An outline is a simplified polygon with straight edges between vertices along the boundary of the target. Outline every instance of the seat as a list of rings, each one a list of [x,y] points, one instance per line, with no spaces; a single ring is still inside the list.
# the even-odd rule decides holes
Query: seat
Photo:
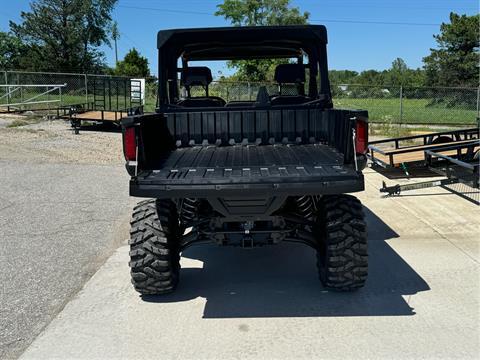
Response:
[[[187,91],[187,98],[178,102],[177,105],[187,107],[223,107],[226,103],[222,98],[214,96],[209,96],[209,86],[213,79],[211,71],[208,67],[190,67],[182,69],[180,82],[182,86],[184,86]],[[205,96],[199,97],[191,97],[191,86],[200,86],[204,88],[205,92]]]
[[[275,71],[274,80],[279,84],[279,96],[274,96],[271,100],[271,105],[287,105],[302,104],[311,100],[304,94],[305,72],[304,64],[281,64],[276,67]],[[296,85],[296,89],[297,94],[289,95],[284,94],[282,90],[283,90],[284,85]]]

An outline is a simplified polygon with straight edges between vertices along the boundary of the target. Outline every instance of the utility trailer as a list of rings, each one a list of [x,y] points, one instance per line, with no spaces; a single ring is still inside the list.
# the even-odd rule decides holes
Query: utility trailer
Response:
[[[143,113],[143,101],[142,80],[119,77],[95,77],[89,82],[87,99],[91,99],[91,101],[63,106],[57,109],[57,116],[69,120],[73,129],[78,130],[84,122],[93,123],[107,124],[120,127],[120,122],[122,118]]]
[[[341,291],[351,291],[364,286],[368,273],[366,224],[361,202],[353,196],[344,194],[365,190],[362,171],[365,166],[368,137],[367,111],[334,109],[329,85],[326,51],[327,38],[325,26],[300,26],[250,27],[166,30],[158,32],[159,67],[157,113],[128,117],[122,120],[124,152],[127,170],[130,175],[130,195],[147,198],[135,207],[131,223],[130,254],[131,279],[135,289],[142,294],[164,294],[174,290],[179,280],[181,251],[194,244],[205,242],[249,248],[288,241],[306,244],[316,250],[319,278],[326,288]],[[193,65],[196,60],[284,59],[284,63],[276,67],[274,79],[278,84],[277,92],[268,93],[265,87],[260,87],[255,101],[227,101],[208,92],[212,78],[210,68]],[[191,87],[204,88],[204,96],[192,96]]]
[[[432,147],[425,151],[425,166],[435,173],[445,178],[444,179],[421,182],[410,184],[387,186],[384,181],[380,192],[384,193],[389,196],[399,195],[406,191],[422,189],[439,186],[446,186],[460,183],[466,185],[474,191],[478,196],[480,185],[479,175],[480,161],[479,155],[480,143],[480,139],[475,139],[468,143],[460,142],[455,144]],[[467,198],[478,205],[480,200],[472,197]],[[452,154],[447,156],[445,153]]]
[[[399,167],[407,165],[420,164],[424,164],[427,159],[426,151],[434,149],[439,152],[445,155],[455,155],[459,151],[464,151],[472,141],[479,138],[479,127],[466,129],[454,130],[443,132],[434,132],[427,134],[378,140],[369,142],[367,156],[374,164],[385,168],[392,167]],[[451,149],[451,145],[458,145],[458,147]],[[466,147],[461,146],[466,144]]]

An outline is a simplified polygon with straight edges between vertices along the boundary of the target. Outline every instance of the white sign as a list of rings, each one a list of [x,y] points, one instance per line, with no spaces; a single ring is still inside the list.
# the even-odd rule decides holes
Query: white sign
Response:
[[[145,80],[146,79],[143,78],[139,79],[131,79],[131,100],[134,101],[140,101],[142,105],[145,105]]]

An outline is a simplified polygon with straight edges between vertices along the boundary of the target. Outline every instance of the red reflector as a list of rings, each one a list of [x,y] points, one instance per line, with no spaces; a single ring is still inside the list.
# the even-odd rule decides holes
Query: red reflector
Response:
[[[367,152],[368,142],[368,123],[365,121],[358,119],[357,118],[356,125],[356,138],[355,142],[356,152],[359,153],[365,154]]]
[[[125,129],[123,138],[124,140],[124,153],[126,160],[131,161],[136,161],[136,138],[135,129],[134,127],[130,127]]]

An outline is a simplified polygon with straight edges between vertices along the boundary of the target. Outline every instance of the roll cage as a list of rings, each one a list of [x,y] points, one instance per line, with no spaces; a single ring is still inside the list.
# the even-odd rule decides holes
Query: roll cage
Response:
[[[159,53],[157,111],[161,112],[169,108],[180,100],[178,73],[188,68],[189,61],[216,60],[236,60],[290,58],[297,59],[297,64],[303,64],[304,57],[308,58],[308,63],[304,65],[309,71],[307,90],[308,97],[313,100],[321,100],[324,107],[332,107],[326,50],[327,38],[326,28],[321,25],[304,25],[306,26],[236,27],[163,30],[158,32],[157,41],[157,46]],[[178,68],[178,59],[182,60],[182,68]]]

